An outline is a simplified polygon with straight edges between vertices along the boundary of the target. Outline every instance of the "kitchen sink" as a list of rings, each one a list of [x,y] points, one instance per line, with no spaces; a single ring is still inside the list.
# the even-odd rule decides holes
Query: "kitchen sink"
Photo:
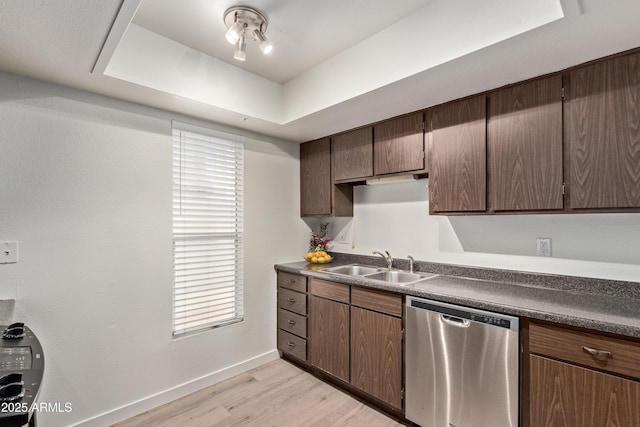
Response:
[[[332,267],[323,271],[334,274],[353,276],[359,276],[367,279],[396,284],[409,285],[427,279],[438,276],[436,274],[419,272],[414,273],[400,270],[388,270],[381,268],[355,264]]]
[[[380,269],[378,268],[359,265],[344,265],[330,268],[326,270],[326,272],[354,276],[362,276],[378,272]]]
[[[392,270],[388,271],[380,271],[376,273],[366,275],[366,279],[377,280],[397,284],[411,284],[428,278],[435,277],[435,274],[427,273],[412,273],[403,271]]]

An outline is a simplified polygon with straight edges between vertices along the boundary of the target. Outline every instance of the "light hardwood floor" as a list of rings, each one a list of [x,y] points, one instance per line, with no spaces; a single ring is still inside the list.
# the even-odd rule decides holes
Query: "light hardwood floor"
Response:
[[[141,426],[168,427],[182,426],[189,427],[206,427],[239,426],[247,427],[283,426],[300,427],[305,426],[322,427],[343,426],[362,427],[382,427],[402,425],[358,401],[341,391],[325,383],[286,361],[279,359],[262,366],[117,424],[113,427],[137,427]]]

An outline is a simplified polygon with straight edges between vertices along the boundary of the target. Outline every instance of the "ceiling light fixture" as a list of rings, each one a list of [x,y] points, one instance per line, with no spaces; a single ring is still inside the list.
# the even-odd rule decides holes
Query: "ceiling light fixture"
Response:
[[[265,55],[272,51],[273,47],[264,34],[267,28],[267,20],[265,16],[255,9],[244,6],[237,6],[227,9],[224,15],[224,20],[225,24],[228,29],[225,35],[226,40],[231,44],[237,46],[233,57],[238,60],[244,61],[246,57],[246,38],[253,38]]]

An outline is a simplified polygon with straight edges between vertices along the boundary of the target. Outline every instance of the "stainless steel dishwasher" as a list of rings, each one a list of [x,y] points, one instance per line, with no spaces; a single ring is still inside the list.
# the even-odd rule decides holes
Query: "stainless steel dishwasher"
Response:
[[[406,398],[406,418],[423,427],[517,427],[519,423],[519,320],[515,317],[413,297],[406,297],[406,365],[405,376]]]

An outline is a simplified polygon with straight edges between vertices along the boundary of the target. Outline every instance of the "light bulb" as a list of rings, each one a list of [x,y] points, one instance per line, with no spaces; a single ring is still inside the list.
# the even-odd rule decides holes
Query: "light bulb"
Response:
[[[234,45],[238,42],[244,31],[244,26],[241,21],[236,21],[228,30],[225,35],[226,40],[231,44]]]
[[[234,59],[242,61],[245,61],[246,57],[246,46],[245,37],[241,36],[240,36],[236,49],[234,53]]]
[[[272,44],[271,44],[261,31],[256,29],[255,31],[254,29],[254,36],[257,43],[260,49],[261,49],[264,54],[267,54],[271,52],[273,48]]]

